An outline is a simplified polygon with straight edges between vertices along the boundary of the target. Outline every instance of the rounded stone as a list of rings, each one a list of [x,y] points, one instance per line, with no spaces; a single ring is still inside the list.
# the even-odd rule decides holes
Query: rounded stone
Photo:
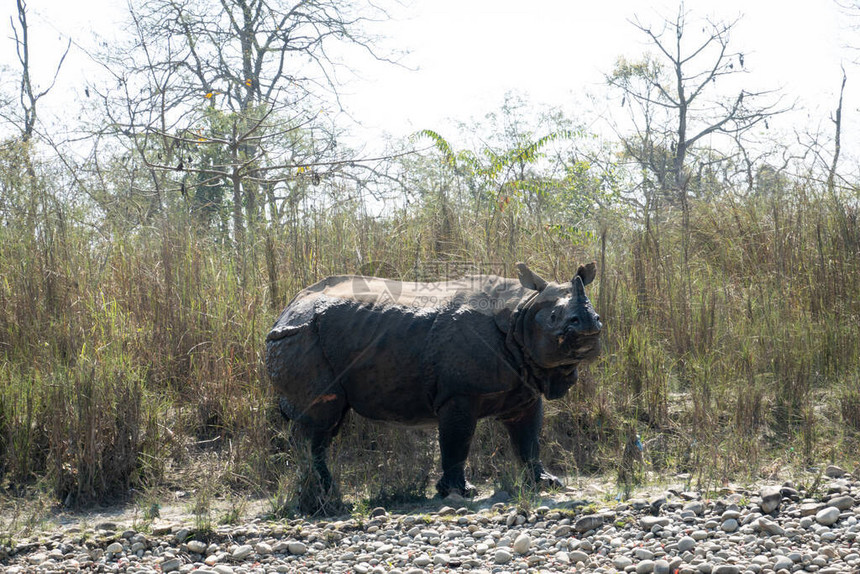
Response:
[[[515,540],[513,544],[513,550],[520,554],[524,554],[528,552],[531,544],[531,539],[529,535],[525,534],[520,534]]]
[[[105,551],[109,554],[118,554],[123,552],[123,547],[121,543],[117,542],[113,542],[107,547]]]
[[[290,554],[297,555],[304,555],[307,551],[307,546],[303,543],[299,541],[293,541],[288,543],[288,550]]]
[[[450,558],[447,554],[442,553],[436,554],[433,558],[433,563],[438,566],[446,565],[450,562]]]
[[[182,565],[182,560],[177,558],[173,558],[165,561],[161,563],[161,568],[162,572],[166,573],[175,571],[179,569]]]
[[[827,526],[833,525],[839,520],[840,512],[838,508],[830,506],[818,511],[815,516],[815,520],[820,524]]]
[[[503,548],[500,548],[495,552],[494,559],[497,564],[504,564],[509,563],[513,556],[511,552]]]
[[[687,551],[691,551],[695,546],[696,542],[691,536],[685,536],[680,538],[677,543],[678,551],[682,553]]]
[[[848,495],[844,495],[842,496],[838,496],[833,498],[828,501],[827,506],[834,507],[842,511],[847,510],[853,507],[855,502],[853,497]]]

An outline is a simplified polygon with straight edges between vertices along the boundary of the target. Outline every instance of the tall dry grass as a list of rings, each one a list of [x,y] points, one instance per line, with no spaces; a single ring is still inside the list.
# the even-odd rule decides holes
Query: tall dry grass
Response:
[[[607,210],[585,223],[594,233],[572,233],[528,212],[487,202],[482,209],[468,209],[454,199],[436,196],[377,218],[350,201],[325,209],[307,205],[284,227],[254,229],[241,252],[180,209],[168,209],[147,226],[126,229],[93,223],[93,215],[64,200],[49,178],[31,180],[4,162],[0,246],[0,471],[8,488],[42,485],[63,502],[83,504],[188,480],[198,453],[216,453],[222,487],[273,492],[296,472],[262,367],[263,338],[278,312],[297,290],[327,275],[371,270],[390,277],[411,279],[430,262],[457,262],[503,270],[524,259],[550,279],[568,280],[580,262],[598,258],[602,269],[590,294],[606,324],[605,353],[564,400],[548,403],[543,451],[550,469],[567,474],[616,471],[632,432],[642,436],[645,465],[661,472],[684,471],[706,485],[738,475],[765,473],[781,464],[852,463],[860,430],[860,257],[860,229],[855,202],[837,201],[816,186],[799,181],[779,195],[738,196],[729,192],[690,205],[688,224],[677,210],[666,209],[645,221]],[[437,472],[435,435],[424,431],[397,431],[353,417],[333,447],[333,466],[347,496],[384,501],[419,495]],[[494,480],[499,487],[517,488],[518,473],[501,427],[488,420],[479,427],[469,467],[474,479]]]

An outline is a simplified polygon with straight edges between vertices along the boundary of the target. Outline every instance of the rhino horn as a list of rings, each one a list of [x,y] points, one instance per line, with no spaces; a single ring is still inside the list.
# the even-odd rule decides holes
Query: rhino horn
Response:
[[[586,265],[580,265],[574,278],[579,277],[581,280],[583,285],[587,285],[591,283],[596,276],[596,262],[593,261]],[[572,282],[576,282],[573,279]]]
[[[519,262],[516,266],[520,283],[526,288],[538,291],[542,291],[547,286],[547,282],[537,274],[530,270],[525,263]]]
[[[576,298],[581,300],[586,298],[584,287],[584,283],[578,274],[573,278],[572,282],[574,290],[574,294]]]

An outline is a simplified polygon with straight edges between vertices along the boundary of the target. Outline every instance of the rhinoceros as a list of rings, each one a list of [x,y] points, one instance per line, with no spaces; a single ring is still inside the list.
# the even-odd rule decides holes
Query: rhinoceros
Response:
[[[332,477],[326,463],[327,450],[350,408],[366,418],[404,425],[438,427],[442,474],[435,487],[442,497],[452,492],[473,497],[477,490],[466,481],[464,467],[478,418],[495,417],[506,427],[515,451],[527,470],[526,476],[540,486],[561,486],[559,479],[546,471],[539,457],[539,437],[543,421],[542,398],[559,399],[577,380],[579,366],[599,356],[602,325],[583,288],[595,278],[596,267],[593,262],[580,267],[569,283],[547,282],[522,263],[517,264],[518,280],[491,275],[478,275],[437,283],[403,282],[364,276],[331,276],[299,292],[277,319],[266,339],[268,375],[279,397],[279,408],[284,417],[293,422],[295,434],[310,443],[312,466],[325,492],[332,488]]]

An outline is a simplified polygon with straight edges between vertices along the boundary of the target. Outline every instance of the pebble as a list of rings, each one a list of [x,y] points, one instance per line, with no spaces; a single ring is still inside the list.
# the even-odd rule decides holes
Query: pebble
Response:
[[[760,490],[760,496],[762,501],[760,506],[763,514],[770,514],[779,507],[782,499],[781,488],[774,486],[766,486]]]
[[[345,516],[323,521],[304,519],[270,522],[258,518],[243,524],[216,527],[205,542],[195,539],[191,522],[175,522],[140,534],[123,524],[60,535],[20,540],[0,549],[3,568],[11,574],[85,571],[126,574],[259,574],[329,572],[336,574],[423,574],[442,571],[503,572],[574,572],[658,574],[833,574],[860,571],[860,505],[860,482],[848,474],[822,482],[814,495],[789,485],[737,489],[712,495],[678,490],[616,504],[597,501],[567,505],[564,500],[545,499],[532,509],[517,508],[505,502],[461,503],[446,498],[447,507],[403,515],[378,506],[362,519]],[[598,512],[582,514],[583,505]]]
[[[531,537],[527,534],[520,534],[516,539],[513,544],[513,550],[519,554],[525,554],[528,552],[531,542]]]
[[[495,554],[494,559],[497,564],[504,564],[509,563],[513,556],[511,552],[507,550],[502,548],[497,550]]]
[[[840,512],[838,508],[830,506],[818,511],[815,515],[815,520],[820,524],[827,526],[833,525],[839,520]]]
[[[121,543],[117,542],[112,542],[105,550],[105,552],[111,554],[119,554],[123,552],[123,547]]]

